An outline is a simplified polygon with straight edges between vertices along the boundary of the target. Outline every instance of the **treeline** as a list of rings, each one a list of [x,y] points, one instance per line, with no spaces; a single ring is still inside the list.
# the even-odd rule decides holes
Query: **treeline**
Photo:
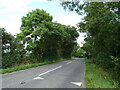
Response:
[[[49,60],[55,60],[63,58],[69,58],[72,56],[74,49],[77,45],[76,39],[79,35],[75,27],[71,26],[62,25],[62,24],[54,22],[52,22],[52,19],[53,17],[49,15],[46,11],[38,9],[37,9],[30,12],[25,16],[22,17],[22,24],[20,29],[21,31],[20,33],[14,36],[9,33],[8,34],[4,28],[0,28],[0,29],[2,32],[2,68],[6,68],[11,67],[17,65],[29,63],[33,63],[42,62]]]
[[[81,32],[85,32],[87,37],[85,38],[85,42],[82,48],[86,51],[86,57],[91,57],[94,63],[104,68],[105,69],[109,70],[112,72],[113,76],[116,80],[120,81],[120,2],[88,2],[82,3],[78,0],[70,2],[63,2],[62,5],[65,9],[68,9],[72,11],[76,11],[79,15],[84,15],[86,16],[82,19],[84,20],[78,24],[79,30]]]

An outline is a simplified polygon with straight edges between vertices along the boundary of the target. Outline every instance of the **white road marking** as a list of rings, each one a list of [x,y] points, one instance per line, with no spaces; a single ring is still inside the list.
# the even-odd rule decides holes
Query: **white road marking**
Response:
[[[45,72],[38,75],[39,76],[45,75],[46,74],[55,70],[62,67],[63,66],[58,66],[60,67],[57,67],[48,71]]]
[[[53,71],[62,67],[63,66],[58,66],[60,67],[57,67],[48,71],[45,72],[38,75],[37,77],[33,78],[33,80],[40,79],[45,79],[41,77],[41,76]]]
[[[81,86],[82,84],[82,82],[70,82],[73,84],[78,85],[76,86]]]
[[[69,64],[73,61],[71,61],[66,64]]]
[[[45,79],[41,77],[36,77],[32,79],[36,80],[39,79]]]

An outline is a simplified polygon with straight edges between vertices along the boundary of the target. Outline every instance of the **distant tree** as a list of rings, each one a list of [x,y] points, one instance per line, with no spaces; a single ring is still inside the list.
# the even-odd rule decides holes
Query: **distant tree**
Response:
[[[76,53],[76,56],[79,57],[84,57],[86,53],[82,48],[79,48]]]
[[[61,43],[62,56],[65,58],[67,57],[71,57],[72,53],[74,49],[74,46],[78,46],[77,45],[76,39],[79,35],[75,27],[65,26],[64,27],[64,33],[65,31],[63,39]]]

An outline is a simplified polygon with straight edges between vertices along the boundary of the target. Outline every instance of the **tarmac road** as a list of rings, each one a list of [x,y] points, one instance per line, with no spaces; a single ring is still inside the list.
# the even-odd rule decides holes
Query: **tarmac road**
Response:
[[[69,60],[56,63],[46,65],[33,68],[28,69],[15,72],[7,74],[3,74],[2,77],[2,88],[85,88],[85,68],[84,59],[71,59],[73,60]]]

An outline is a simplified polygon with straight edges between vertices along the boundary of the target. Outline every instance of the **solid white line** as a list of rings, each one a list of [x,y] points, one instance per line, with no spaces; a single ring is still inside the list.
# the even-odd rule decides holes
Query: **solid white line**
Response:
[[[39,77],[46,74],[55,70],[62,67],[63,66],[58,66],[60,67],[57,67],[48,71],[45,72],[38,75]]]
[[[73,61],[71,61],[66,64],[69,64]]]

